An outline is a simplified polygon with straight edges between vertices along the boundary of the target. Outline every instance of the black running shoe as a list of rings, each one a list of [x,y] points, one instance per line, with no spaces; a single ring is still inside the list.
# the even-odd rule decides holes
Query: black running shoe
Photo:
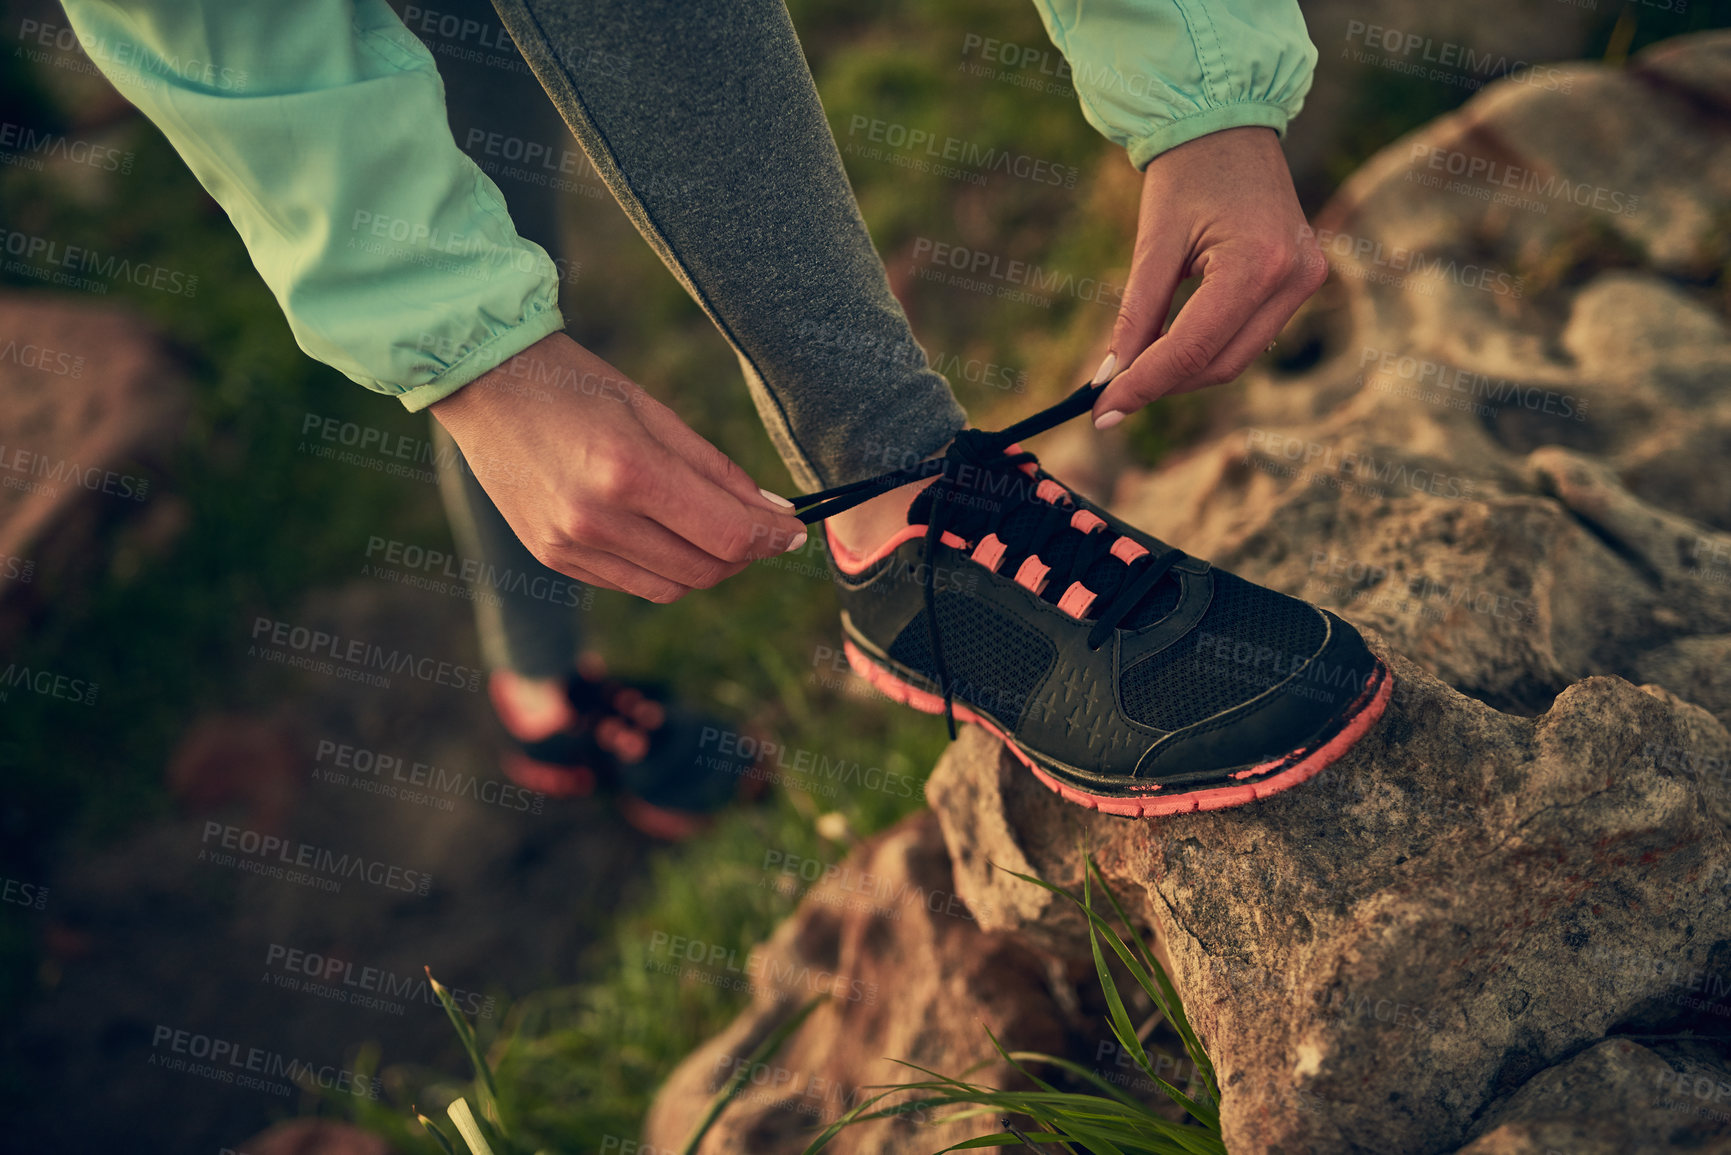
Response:
[[[1089,410],[1101,387],[1088,385],[1057,405],[1001,432],[963,431],[943,458],[796,500],[808,524],[910,482],[938,475],[909,508],[909,525],[868,556],[855,554],[830,538],[848,657],[855,670],[893,699],[928,712],[978,723],[1002,738],[1039,779],[1070,801],[1114,815],[1151,816],[1240,805],[1299,784],[1333,762],[1378,720],[1393,689],[1391,676],[1353,627],[1331,613],[1243,580],[1137,530],[1065,488],[1014,443]]]

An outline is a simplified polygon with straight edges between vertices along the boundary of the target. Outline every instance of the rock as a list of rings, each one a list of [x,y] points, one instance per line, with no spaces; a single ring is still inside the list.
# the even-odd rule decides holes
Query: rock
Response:
[[[1594,674],[1637,675],[1645,655],[1694,636],[1731,633],[1731,480],[1714,463],[1731,450],[1731,399],[1719,386],[1731,369],[1731,331],[1718,303],[1671,277],[1726,259],[1726,237],[1694,209],[1731,201],[1731,125],[1700,87],[1726,75],[1731,35],[1683,37],[1637,59],[1629,70],[1573,67],[1569,94],[1507,81],[1374,157],[1323,214],[1319,237],[1336,279],[1306,323],[1322,359],[1302,376],[1250,381],[1234,414],[1239,430],[1194,449],[1182,463],[1119,484],[1118,512],[1198,555],[1366,624],[1455,687],[1500,708],[1536,712],[1570,682]],[[1490,189],[1497,174],[1543,198],[1543,212],[1494,205],[1468,193]],[[1563,193],[1576,186],[1617,191],[1617,214]],[[1572,285],[1542,263],[1569,247]],[[1687,91],[1663,78],[1675,71],[1693,77]],[[1646,268],[1616,267],[1658,252]],[[1669,155],[1695,158],[1681,174]],[[1606,150],[1602,130],[1628,146]],[[1647,126],[1670,109],[1663,130]]]
[[[913,1081],[922,1076],[890,1060],[898,1059],[955,1074],[992,1055],[988,1027],[1009,1049],[1062,1050],[1064,1028],[1046,985],[1048,962],[1010,937],[982,933],[968,909],[955,899],[944,841],[935,817],[926,811],[861,844],[843,861],[838,875],[817,882],[748,968],[754,976],[754,1002],[734,1023],[683,1062],[660,1091],[645,1126],[645,1143],[654,1149],[679,1150],[712,1097],[775,1027],[819,992],[832,994],[774,1056],[751,1070],[748,1084],[705,1139],[701,1152],[799,1155],[819,1128],[872,1094],[870,1085]],[[935,1126],[911,1117],[849,1127],[827,1149],[841,1154],[932,1149],[990,1131],[990,1120]],[[996,1064],[970,1077],[987,1085],[1004,1086],[1008,1071]]]
[[[1731,235],[1713,221],[1731,197],[1731,33],[1707,33],[1660,45],[1620,69],[1571,64],[1548,87],[1527,78],[1501,82],[1370,160],[1320,216],[1318,236],[1336,275],[1296,324],[1292,370],[1252,376],[1223,408],[1226,430],[1152,473],[1121,478],[1115,511],[1214,564],[1336,610],[1360,626],[1397,677],[1387,713],[1346,757],[1303,786],[1243,808],[1134,822],[1083,811],[1044,789],[985,732],[965,731],[927,783],[959,893],[979,920],[973,933],[1073,961],[1088,957],[1082,924],[1066,905],[995,867],[1075,885],[1085,844],[1155,943],[1222,1077],[1225,1144],[1236,1154],[1731,1150],[1731,1061],[1731,677],[1731,484],[1719,466],[1731,444],[1731,337],[1723,296],[1704,289],[1731,258]],[[942,1144],[924,1136],[872,1150],[925,1152]],[[908,1032],[929,1013],[918,999],[899,1014]]]
[[[957,889],[996,933],[1048,935],[1047,911],[1014,901],[1018,881],[991,872],[985,860],[1018,859],[1046,879],[1077,878],[1081,864],[1074,832],[1084,826],[1108,880],[1138,903],[1161,941],[1176,986],[1223,1080],[1223,1125],[1232,1152],[1435,1152],[1463,1142],[1487,1105],[1611,1032],[1669,1033],[1718,1020],[1681,1000],[1678,974],[1716,975],[1731,959],[1731,782],[1697,770],[1730,765],[1731,735],[1698,707],[1606,677],[1573,684],[1537,719],[1502,714],[1456,692],[1380,644],[1398,679],[1385,719],[1348,755],[1309,784],[1248,808],[1138,822],[1084,815],[1029,781],[994,743],[972,735],[946,758],[928,788],[952,842]]]
[[[112,552],[94,545],[117,519],[135,523],[131,537],[159,547],[185,516],[179,504],[162,502],[155,490],[183,423],[188,393],[167,352],[151,330],[125,309],[44,293],[0,293],[0,410],[8,415],[0,453],[0,600],[10,600],[52,584],[64,595],[67,576]]]
[[[1721,1152],[1731,1149],[1722,1126],[1731,1115],[1731,1073],[1720,1058],[1698,1044],[1662,1043],[1651,1049],[1627,1039],[1609,1039],[1534,1078],[1492,1114],[1484,1135],[1460,1150],[1459,1155],[1543,1155],[1558,1150],[1577,1155],[1645,1155],[1682,1149]]]
[[[1330,168],[1363,137],[1365,119],[1385,115],[1389,103],[1433,102],[1464,97],[1501,60],[1505,68],[1515,61],[1539,62],[1571,59],[1592,51],[1603,19],[1595,7],[1578,4],[1512,4],[1495,0],[1469,0],[1444,6],[1417,0],[1315,0],[1303,6],[1307,26],[1321,58],[1302,113],[1290,124],[1284,145],[1297,187],[1307,203],[1315,203],[1340,177]],[[1425,59],[1435,63],[1451,43],[1455,61],[1470,47],[1482,63],[1440,69],[1438,78],[1405,75],[1403,71]],[[1400,37],[1398,48],[1382,48],[1388,36]],[[1654,12],[1653,19],[1665,21],[1671,14]]]

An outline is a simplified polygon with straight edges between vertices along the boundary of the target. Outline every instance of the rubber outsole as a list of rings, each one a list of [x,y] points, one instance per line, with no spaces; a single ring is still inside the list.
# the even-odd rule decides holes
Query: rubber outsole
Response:
[[[960,701],[952,704],[956,719],[974,723],[994,734],[1042,783],[1068,801],[1104,813],[1127,817],[1152,817],[1236,807],[1280,793],[1318,774],[1351,748],[1380,719],[1392,694],[1393,676],[1379,659],[1363,693],[1341,714],[1342,724],[1321,734],[1313,742],[1267,762],[1233,773],[1234,778],[1265,774],[1254,782],[1160,795],[1155,784],[1147,795],[1115,796],[1092,794],[1057,779],[993,720],[975,713]],[[866,655],[851,639],[844,639],[844,649],[852,669],[890,699],[929,714],[944,714],[943,697],[908,683]]]

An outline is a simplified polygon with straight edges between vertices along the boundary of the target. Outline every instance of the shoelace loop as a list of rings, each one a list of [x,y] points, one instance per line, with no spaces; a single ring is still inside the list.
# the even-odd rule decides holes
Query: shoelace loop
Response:
[[[1020,440],[1052,428],[1090,410],[1104,385],[1084,385],[1060,402],[1000,431],[964,430],[957,434],[944,455],[859,481],[793,498],[798,518],[808,524],[841,513],[890,490],[931,477],[938,477],[926,490],[930,500],[925,538],[927,558],[956,517],[986,510],[983,521],[973,518],[982,540],[1000,529],[1012,510],[1032,498],[1021,483],[1008,486],[1012,493],[981,505],[977,480],[1013,470],[1021,478],[1020,465],[1037,460],[1032,452],[1008,452]],[[1159,554],[1144,552],[1124,565],[1115,584],[1096,592],[1092,608],[1099,612],[1088,639],[1090,649],[1099,649],[1145,594],[1184,556],[1181,550],[1169,549]],[[927,564],[922,588],[930,643],[951,738],[956,737],[953,703],[954,687],[949,676],[935,604],[935,566]],[[1111,550],[1116,536],[1103,528],[1089,533],[1060,576],[1048,574],[1048,580],[1062,582],[1056,588],[1068,587]],[[1070,528],[1071,502],[1053,506],[1017,543],[1032,558],[1054,537]]]

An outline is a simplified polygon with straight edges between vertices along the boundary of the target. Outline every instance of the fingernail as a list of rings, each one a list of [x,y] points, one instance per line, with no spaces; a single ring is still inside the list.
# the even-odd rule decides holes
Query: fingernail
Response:
[[[1105,430],[1113,428],[1124,420],[1126,416],[1126,412],[1115,410],[1109,410],[1095,419],[1095,427],[1099,430]]]
[[[1100,385],[1106,383],[1113,375],[1116,368],[1116,358],[1115,353],[1108,353],[1100,365],[1095,374],[1088,384],[1093,385]]]
[[[794,508],[793,502],[766,489],[759,487],[759,493],[773,504],[781,508],[790,509]]]
[[[784,552],[789,553],[794,552],[801,548],[808,540],[808,533],[802,530],[792,539],[788,547]]]

